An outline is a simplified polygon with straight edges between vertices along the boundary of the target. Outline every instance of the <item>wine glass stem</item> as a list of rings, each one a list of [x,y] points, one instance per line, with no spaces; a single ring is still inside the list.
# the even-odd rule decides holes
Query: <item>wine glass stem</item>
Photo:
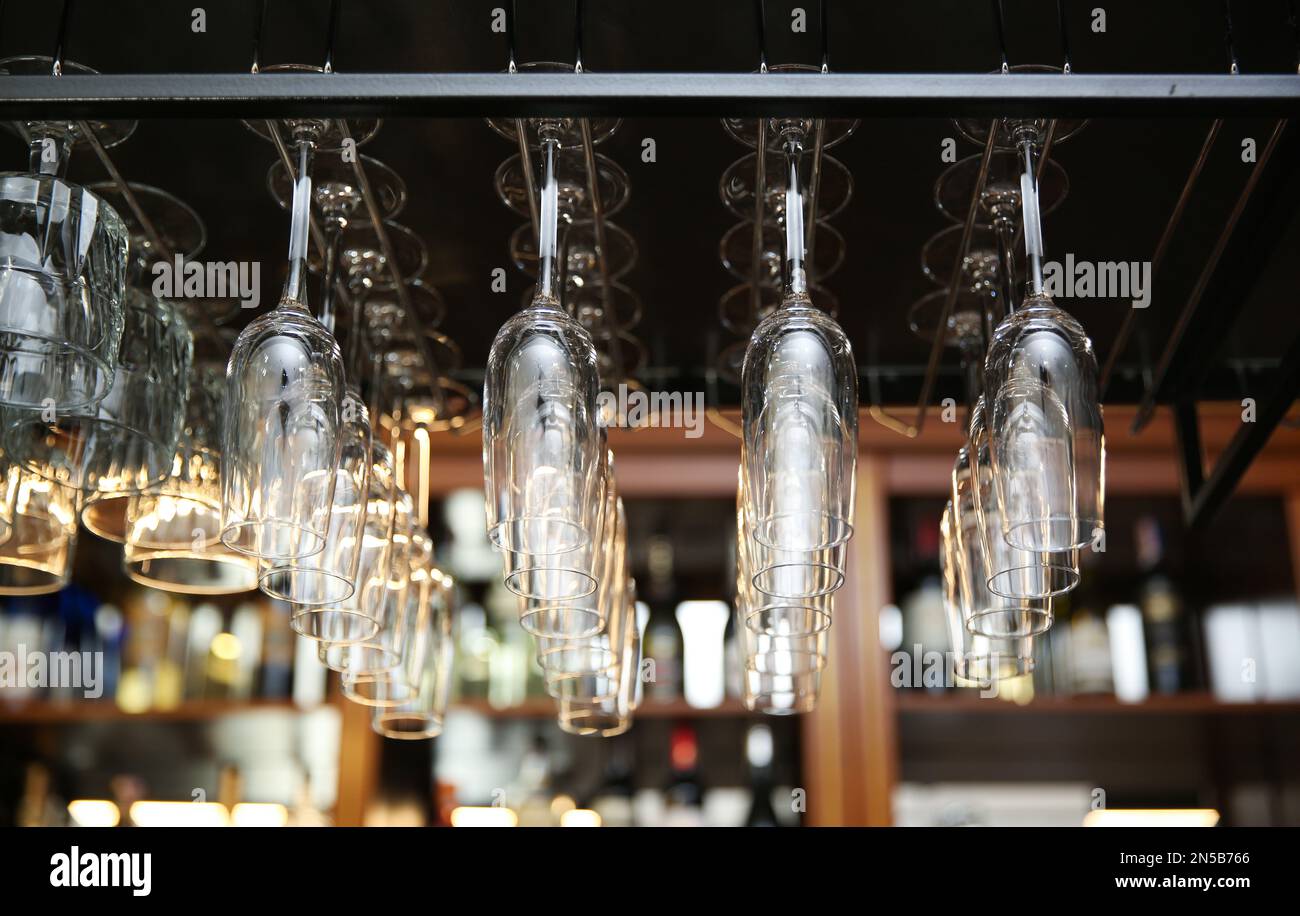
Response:
[[[310,206],[312,187],[310,175],[314,146],[309,140],[300,139],[297,145],[298,158],[297,169],[292,201],[292,217],[290,233],[289,268],[284,290],[283,299],[306,305],[307,250],[310,230]]]
[[[335,290],[340,232],[336,225],[327,224],[324,230],[326,237],[324,270],[322,279],[321,302],[319,317],[323,325],[337,338],[336,328],[335,305],[336,297]],[[354,323],[351,328],[354,337],[360,325]]]
[[[558,256],[558,181],[556,173],[559,146],[558,139],[543,127],[541,131],[542,139],[543,173],[539,229],[539,299],[558,300],[557,288]]]
[[[1016,288],[1016,269],[1014,244],[1016,231],[1015,223],[1009,219],[1001,219],[997,221],[996,236],[998,256],[1000,287],[999,294],[1003,301],[1001,311],[1009,315],[1015,308],[1014,295]],[[994,316],[990,324],[990,328],[996,325],[1004,315],[999,314]]]
[[[1028,267],[1028,282],[1031,295],[1040,296],[1043,292],[1043,244],[1041,228],[1041,219],[1036,178],[1034,143],[1029,139],[1023,139],[1020,145],[1023,170],[1021,177],[1021,192],[1024,234]]]
[[[785,140],[785,150],[787,173],[787,182],[785,208],[785,225],[786,229],[785,252],[786,295],[806,296],[807,285],[804,261],[804,246],[805,242],[803,198],[799,180],[799,167],[802,150],[802,140],[795,131],[788,131]]]
[[[361,357],[362,351],[361,340],[364,328],[363,319],[365,304],[373,286],[367,282],[355,290],[351,298],[350,330],[345,371],[350,378],[360,379],[363,367]]]

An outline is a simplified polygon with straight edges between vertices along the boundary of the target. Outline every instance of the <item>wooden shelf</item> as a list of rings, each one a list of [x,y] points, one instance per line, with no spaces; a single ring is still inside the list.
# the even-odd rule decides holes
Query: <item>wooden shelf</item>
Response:
[[[137,713],[127,712],[108,700],[73,700],[64,702],[37,701],[20,705],[0,704],[0,725],[13,724],[52,724],[106,721],[178,722],[191,721],[203,721],[244,713],[270,711],[296,712],[302,711],[289,700],[251,700],[247,701],[203,700],[186,701],[175,707],[166,709],[152,709]]]
[[[683,719],[756,716],[761,714],[748,711],[740,700],[728,699],[721,706],[710,708],[698,708],[690,706],[683,700],[668,702],[645,702],[636,710],[634,718],[647,719]],[[519,705],[508,707],[494,707],[485,700],[464,698],[454,702],[452,708],[471,711],[492,718],[554,718],[557,710],[555,702],[548,697],[533,697]]]
[[[1300,714],[1300,700],[1276,701],[1224,702],[1207,692],[1192,692],[1170,695],[1153,695],[1140,703],[1127,703],[1107,695],[1083,696],[1051,696],[1037,698],[1023,705],[995,698],[986,698],[973,694],[932,694],[908,691],[897,691],[894,699],[900,713],[941,714],[959,714],[1070,715],[1081,714],[1098,715],[1247,715]]]
[[[288,700],[254,700],[250,701],[192,700],[170,709],[153,709],[138,713],[126,712],[110,701],[72,701],[63,702],[38,701],[19,705],[0,704],[0,725],[53,724],[105,721],[183,722],[209,720],[237,714],[271,711],[296,712],[303,711]],[[758,716],[745,708],[739,700],[729,699],[722,705],[712,708],[694,708],[684,701],[644,703],[636,712],[637,717],[645,719],[686,719]],[[516,706],[502,708],[494,707],[485,700],[463,699],[453,704],[453,708],[471,711],[492,718],[550,718],[556,715],[556,705],[550,698],[538,697]]]

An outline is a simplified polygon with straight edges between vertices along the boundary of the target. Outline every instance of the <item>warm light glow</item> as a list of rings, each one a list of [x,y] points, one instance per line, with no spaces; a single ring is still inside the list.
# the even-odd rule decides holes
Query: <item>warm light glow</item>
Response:
[[[284,805],[273,803],[237,803],[231,811],[231,821],[234,826],[241,827],[282,827],[288,824],[288,810]]]
[[[1221,817],[1216,809],[1097,809],[1089,812],[1084,818],[1083,826],[1088,827],[1214,827]]]
[[[559,823],[563,827],[602,827],[602,819],[598,812],[588,809],[575,809],[564,812]]]
[[[120,812],[118,807],[114,802],[106,800],[78,799],[68,803],[67,808],[69,815],[76,826],[85,827],[116,827],[120,821]]]
[[[424,428],[417,428],[414,433],[414,438],[418,446],[418,471],[416,501],[418,517],[421,525],[428,527],[428,510],[430,490],[430,440],[428,430]]]
[[[229,813],[223,804],[212,802],[153,801],[139,801],[132,804],[129,810],[131,821],[141,827],[223,827],[230,825]]]
[[[213,637],[211,644],[211,652],[217,658],[224,661],[233,661],[239,658],[242,650],[239,639],[233,633],[223,632]]]
[[[561,793],[553,798],[550,806],[552,814],[557,817],[562,819],[568,813],[576,809],[577,806],[575,800],[570,796]]]
[[[457,807],[452,811],[450,820],[453,827],[515,827],[518,823],[517,814],[512,809],[503,807]]]

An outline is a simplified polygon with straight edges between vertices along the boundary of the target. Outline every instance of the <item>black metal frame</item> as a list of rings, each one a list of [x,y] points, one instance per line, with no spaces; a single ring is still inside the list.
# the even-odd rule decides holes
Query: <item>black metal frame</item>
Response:
[[[1175,404],[1175,421],[1182,467],[1182,490],[1184,517],[1190,528],[1208,523],[1222,507],[1300,393],[1300,336],[1297,336],[1281,363],[1270,394],[1255,404],[1256,413],[1253,422],[1245,422],[1217,459],[1208,476],[1205,475],[1199,437],[1199,429],[1194,400],[1184,400]]]
[[[735,73],[583,73],[569,74],[503,73],[195,74],[115,74],[44,76],[0,76],[0,119],[62,116],[75,118],[357,116],[490,117],[593,116],[752,116],[797,113],[807,116],[1083,117],[1100,116],[1300,116],[1300,78],[1294,75],[1003,74]]]

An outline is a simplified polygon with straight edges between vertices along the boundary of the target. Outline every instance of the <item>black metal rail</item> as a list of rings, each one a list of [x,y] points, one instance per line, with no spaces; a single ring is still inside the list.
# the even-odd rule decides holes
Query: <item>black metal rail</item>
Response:
[[[806,116],[896,116],[1045,117],[1235,115],[1283,117],[1300,115],[1300,79],[1296,75],[1120,74],[885,74],[590,73],[575,74],[479,73],[187,74],[119,74],[0,77],[0,119],[19,119],[56,116],[73,118],[351,116],[496,117],[577,116],[753,116],[797,113]]]

